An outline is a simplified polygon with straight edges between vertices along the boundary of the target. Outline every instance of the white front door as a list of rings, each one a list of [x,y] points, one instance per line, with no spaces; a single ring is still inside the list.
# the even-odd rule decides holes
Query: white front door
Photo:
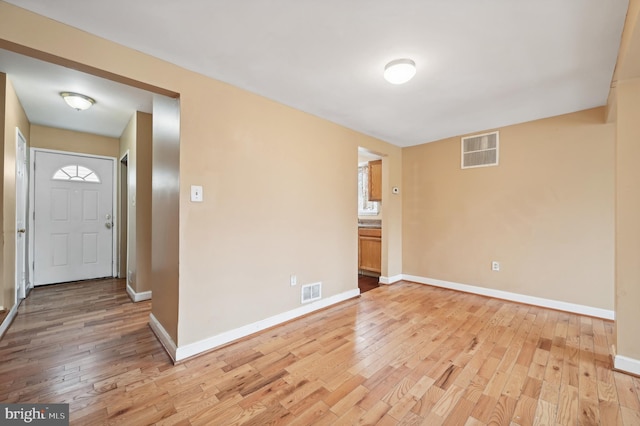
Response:
[[[113,276],[113,179],[114,161],[110,159],[35,150],[34,204],[34,285],[39,285]]]

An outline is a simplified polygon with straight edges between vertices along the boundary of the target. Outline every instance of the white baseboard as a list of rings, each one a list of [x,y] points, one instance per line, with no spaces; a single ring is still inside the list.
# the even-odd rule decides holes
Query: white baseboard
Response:
[[[301,306],[292,310],[249,324],[236,328],[188,345],[178,347],[175,353],[175,360],[179,361],[226,344],[255,333],[313,312],[346,300],[359,296],[360,292],[359,289],[356,289],[345,292]]]
[[[2,338],[8,329],[17,314],[17,311],[20,303],[16,303],[9,311],[7,315],[0,326],[0,338]]]
[[[149,324],[152,330],[171,358],[174,363],[176,362],[176,358],[177,348],[175,343],[166,330],[152,313],[150,315],[150,320]]]
[[[638,360],[620,355],[616,355],[614,359],[614,369],[624,372],[632,374],[640,377],[640,360]]]
[[[127,284],[126,289],[127,292],[129,296],[133,302],[138,302],[146,300],[150,300],[152,297],[152,291],[139,292],[139,293],[135,292],[130,286],[131,285]]]
[[[380,276],[379,281],[379,283],[387,285],[389,285],[402,280],[404,275],[400,274],[398,275],[392,276],[390,277]]]
[[[457,283],[405,274],[402,279],[409,281],[475,294],[527,304],[542,307],[568,312],[600,318],[611,320],[615,320],[615,311],[582,305],[531,296],[521,294]]]

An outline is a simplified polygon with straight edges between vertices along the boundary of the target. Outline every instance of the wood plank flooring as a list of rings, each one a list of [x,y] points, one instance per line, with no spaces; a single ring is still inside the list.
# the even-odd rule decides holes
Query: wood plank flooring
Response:
[[[105,280],[36,288],[20,307],[18,316],[0,343],[0,402],[70,403],[71,424],[168,425],[290,425],[413,424],[436,425],[640,425],[640,379],[612,371],[609,352],[613,330],[612,322],[404,282],[380,287],[354,299],[266,331],[223,348],[173,365],[147,325],[151,302],[130,303],[122,280]]]
[[[358,275],[358,287],[361,294],[379,287],[379,276]]]

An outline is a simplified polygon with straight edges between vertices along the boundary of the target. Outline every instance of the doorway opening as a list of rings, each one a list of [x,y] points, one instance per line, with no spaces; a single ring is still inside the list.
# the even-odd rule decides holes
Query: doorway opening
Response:
[[[16,304],[21,300],[25,298],[27,293],[27,239],[26,235],[27,225],[27,209],[28,185],[27,162],[27,148],[26,139],[18,128],[16,128],[16,200],[16,266],[15,275],[16,295],[15,302]]]
[[[383,201],[382,192],[382,156],[361,147],[358,150],[358,249],[358,286],[361,293],[377,288],[382,270],[382,205]]]
[[[129,151],[126,151],[120,161],[119,185],[120,191],[120,202],[119,245],[118,268],[117,278],[127,278],[128,265],[127,261],[128,257],[128,235],[129,223],[128,210],[129,188],[128,161]]]

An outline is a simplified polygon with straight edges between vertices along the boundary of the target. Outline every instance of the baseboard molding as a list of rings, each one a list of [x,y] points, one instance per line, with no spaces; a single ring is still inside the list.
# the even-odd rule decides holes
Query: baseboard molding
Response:
[[[380,285],[381,284],[389,285],[402,280],[404,275],[400,274],[398,275],[392,276],[390,277],[380,276],[379,281]]]
[[[126,289],[127,292],[129,296],[133,302],[138,302],[146,300],[150,300],[152,297],[152,291],[139,292],[139,293],[135,292],[130,286],[131,285],[127,284]]]
[[[313,312],[347,300],[359,296],[360,292],[358,289],[345,292],[301,306],[295,309],[231,330],[216,335],[200,341],[183,346],[178,347],[175,353],[175,360],[180,361],[253,334],[266,329],[286,322]]]
[[[166,330],[151,312],[150,316],[150,320],[149,324],[152,330],[171,358],[174,364],[176,361],[177,346]]]
[[[610,320],[615,320],[615,315],[614,311],[582,305],[531,296],[515,293],[463,284],[435,279],[404,274],[403,279],[408,281],[475,294],[521,303],[542,307]]]
[[[614,369],[623,372],[635,375],[640,377],[640,360],[635,359],[619,355],[614,356]]]
[[[0,338],[2,338],[15,318],[16,317],[18,308],[20,303],[16,303],[9,311],[7,315],[0,325]]]

